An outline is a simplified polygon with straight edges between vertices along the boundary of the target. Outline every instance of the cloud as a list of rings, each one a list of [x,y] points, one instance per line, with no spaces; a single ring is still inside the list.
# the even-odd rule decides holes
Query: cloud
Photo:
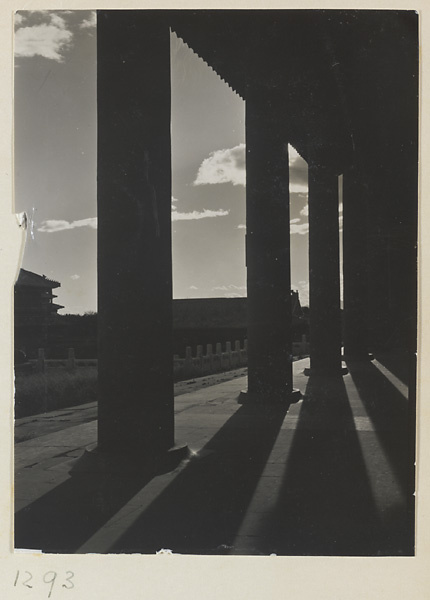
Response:
[[[300,222],[300,218],[295,218],[290,220],[290,225],[293,224],[298,223]]]
[[[70,222],[65,220],[47,220],[42,222],[41,227],[38,228],[38,231],[42,232],[51,233],[60,231],[73,229],[83,227],[89,227],[93,229],[97,229],[97,217],[89,218]]]
[[[14,16],[14,22],[16,27],[19,27],[23,23],[25,19],[23,15],[19,12],[16,12]]]
[[[72,275],[69,277],[73,280],[77,280],[80,279],[80,275],[76,274]]]
[[[302,235],[306,235],[309,231],[309,227],[308,223],[290,223],[290,234],[292,235],[297,234]]]
[[[307,217],[308,217],[309,213],[309,207],[307,203],[300,212],[300,215]],[[341,202],[339,205],[339,215],[340,217],[343,213],[343,205]]]
[[[200,166],[195,180],[194,185],[229,183],[246,186],[246,147],[244,143],[232,148],[219,150],[212,152],[208,158],[204,159]],[[291,145],[289,148],[290,193],[307,195],[308,190],[308,167],[306,162]]]
[[[202,211],[194,211],[186,213],[183,213],[175,211],[172,212],[172,221],[189,220],[199,220],[205,218],[213,218],[223,216],[227,216],[230,211],[221,209],[217,210],[211,210],[205,209]]]
[[[247,289],[247,287],[245,286],[237,286],[233,284],[231,284],[227,286],[223,285],[224,286],[216,286],[212,288],[212,291],[226,291],[233,290],[242,291]]]
[[[92,11],[89,19],[84,20],[79,26],[82,30],[83,29],[95,28],[97,24],[97,18],[96,11]]]
[[[242,229],[246,230],[246,225],[244,224],[239,224],[237,227],[237,229]]]
[[[179,212],[177,209],[176,204],[178,201],[176,198],[172,197],[172,221],[191,220],[198,220],[206,218],[213,218],[223,216],[227,216],[230,211],[222,209],[216,210],[203,209],[202,211],[195,210],[191,212]]]
[[[305,205],[303,209],[300,211],[300,215],[305,216],[307,217],[309,214],[308,205]]]
[[[245,144],[242,143],[232,148],[219,150],[212,152],[208,158],[204,159],[200,166],[195,180],[193,185],[199,185],[228,183],[245,186],[246,182],[245,159]]]
[[[18,26],[15,36],[15,57],[29,57],[40,56],[58,62],[64,62],[63,52],[70,48],[73,38],[73,33],[67,29],[66,23],[63,17],[56,13],[48,13],[45,11],[38,11],[47,22],[45,22],[31,26],[18,27],[24,22],[24,16],[15,14],[15,22]]]
[[[194,290],[198,290],[198,287],[194,286],[195,285],[191,285],[189,288],[189,289]]]

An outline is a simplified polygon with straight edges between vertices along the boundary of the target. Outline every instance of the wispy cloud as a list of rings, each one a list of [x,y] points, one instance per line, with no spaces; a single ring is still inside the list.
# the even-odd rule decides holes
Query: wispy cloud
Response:
[[[76,280],[80,279],[80,275],[76,274],[73,275],[72,276],[71,274],[70,279],[75,280]]]
[[[23,23],[25,19],[21,12],[16,12],[14,16],[14,19],[15,27],[18,27],[23,24]]]
[[[237,227],[237,229],[242,229],[246,230],[246,225],[244,224],[239,224]]]
[[[244,291],[248,288],[245,286],[237,286],[233,284],[231,284],[227,286],[223,285],[224,286],[216,286],[212,288],[212,291],[222,291],[226,292],[235,290],[238,291]]]
[[[212,218],[224,216],[228,215],[230,211],[228,210],[220,209],[216,210],[204,209],[200,211],[195,210],[190,212],[179,212],[177,206],[179,200],[172,196],[172,205],[171,203],[172,211],[172,221],[191,220],[198,220],[206,218]]]
[[[64,57],[63,53],[70,48],[73,38],[73,33],[68,28],[65,20],[60,14],[43,11],[37,11],[44,22],[28,26],[28,18],[20,13],[15,14],[15,23],[17,27],[15,35],[15,57],[29,57],[40,56],[58,62],[64,62]]]
[[[38,228],[38,231],[42,232],[51,233],[83,227],[88,227],[93,229],[97,229],[97,217],[89,218],[70,222],[66,220],[46,220],[42,222],[41,227]]]
[[[246,182],[245,159],[245,144],[242,143],[232,148],[219,150],[212,152],[208,158],[204,159],[200,166],[195,180],[193,185],[199,185],[228,183],[245,186]]]
[[[212,218],[224,216],[228,215],[230,211],[221,209],[217,210],[211,210],[205,209],[201,211],[194,211],[185,213],[174,211],[172,213],[172,221],[189,220],[198,220],[206,218]]]
[[[97,16],[96,11],[92,11],[90,17],[82,22],[79,27],[82,29],[91,29],[96,27],[97,25]]]
[[[300,215],[307,217],[309,216],[309,207],[307,203],[300,212]],[[341,202],[339,205],[339,215],[340,217],[343,213],[343,205]]]
[[[197,287],[193,285],[192,285],[188,288],[191,290],[198,290],[198,287]]]
[[[291,223],[290,221],[290,234],[292,235],[296,234],[301,235],[306,235],[309,231],[309,226],[307,222],[305,223]]]

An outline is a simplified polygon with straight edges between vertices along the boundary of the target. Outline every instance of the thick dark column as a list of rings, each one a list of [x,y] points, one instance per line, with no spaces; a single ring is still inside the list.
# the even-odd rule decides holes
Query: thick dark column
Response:
[[[125,453],[147,462],[174,444],[172,323],[171,206],[170,111],[170,68],[169,27],[162,17],[148,11],[98,11],[98,272],[99,382],[99,413],[98,432],[99,450],[120,455]]]
[[[344,302],[343,319],[344,353],[346,359],[369,360],[367,333],[367,324],[366,315],[368,298],[367,267],[367,193],[358,169],[352,166],[343,176],[343,272]]]
[[[280,121],[272,107],[251,97],[246,102],[246,156],[247,264],[248,328],[248,389],[247,400],[268,402],[291,401],[292,383],[291,346],[292,341],[291,332],[290,253],[289,218],[289,190],[288,145],[280,133]]]
[[[339,214],[338,177],[325,167],[309,165],[309,268],[310,292],[310,373],[315,374],[333,375],[341,373],[341,324],[340,301],[339,250]]]

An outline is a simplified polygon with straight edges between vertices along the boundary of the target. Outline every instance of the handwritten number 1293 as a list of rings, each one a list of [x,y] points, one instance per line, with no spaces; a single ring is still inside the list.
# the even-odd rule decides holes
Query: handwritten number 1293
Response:
[[[62,577],[62,583],[60,580],[58,573],[54,571],[49,571],[44,574],[42,579],[43,583],[49,586],[48,598],[51,597],[54,586],[58,578],[59,580],[57,585],[61,585],[61,587],[69,590],[74,588],[73,578],[75,574],[71,571],[66,571],[65,576]],[[19,583],[24,586],[31,589],[35,587],[33,579],[33,574],[28,571],[21,573],[18,569],[14,582],[14,587],[16,587]]]

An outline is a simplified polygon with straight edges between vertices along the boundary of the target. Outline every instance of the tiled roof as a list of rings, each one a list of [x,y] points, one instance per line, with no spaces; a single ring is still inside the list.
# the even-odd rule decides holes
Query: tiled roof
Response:
[[[173,325],[175,329],[200,328],[246,328],[248,323],[247,310],[247,297],[241,297],[237,298],[209,298],[173,299]],[[303,316],[299,299],[297,293],[292,293],[292,310],[293,322],[297,321]]]
[[[20,269],[20,270],[15,286],[43,288],[51,289],[60,287],[61,284],[58,282],[50,279],[43,275],[42,276],[24,269]]]

